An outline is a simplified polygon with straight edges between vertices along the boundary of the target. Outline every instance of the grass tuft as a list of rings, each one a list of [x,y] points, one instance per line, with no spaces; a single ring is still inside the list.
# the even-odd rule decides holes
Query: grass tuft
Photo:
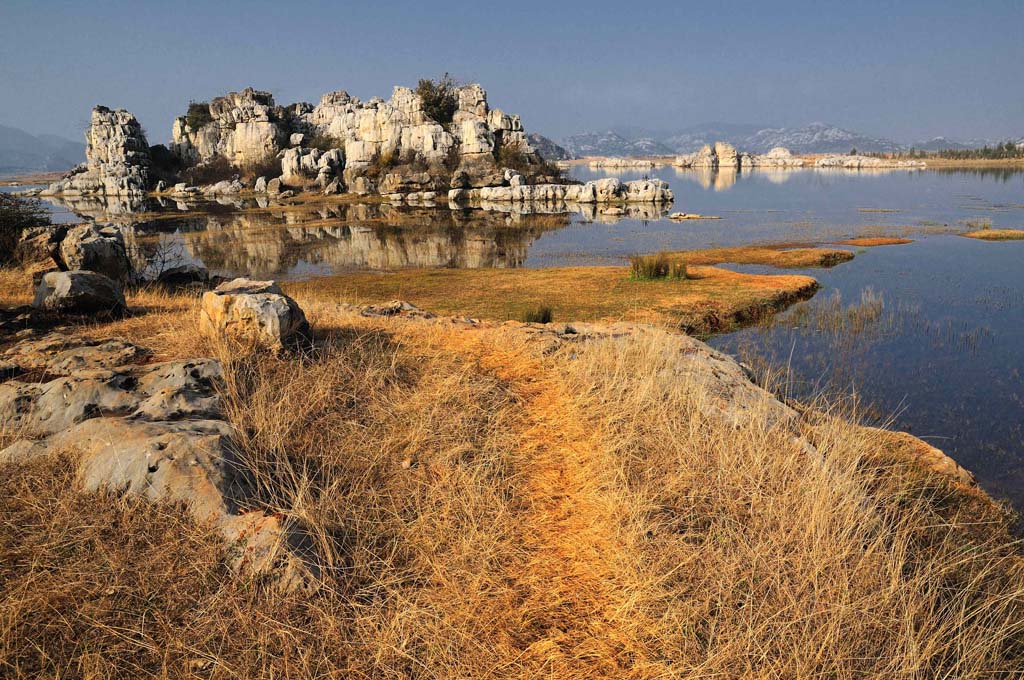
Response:
[[[528,323],[532,323],[547,324],[552,322],[553,318],[553,311],[551,306],[543,305],[538,307],[527,310],[522,316],[521,321]]]
[[[680,280],[688,278],[687,266],[685,262],[677,258],[670,257],[667,253],[662,252],[652,255],[635,255],[630,257],[630,279],[636,281],[648,281],[668,279]]]

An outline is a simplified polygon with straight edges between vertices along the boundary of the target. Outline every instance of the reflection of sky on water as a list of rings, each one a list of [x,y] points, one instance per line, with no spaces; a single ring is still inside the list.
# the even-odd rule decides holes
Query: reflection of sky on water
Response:
[[[852,263],[812,273],[824,286],[815,298],[788,311],[763,328],[750,328],[711,341],[725,351],[751,356],[779,368],[791,367],[794,396],[806,395],[817,386],[826,386],[834,392],[847,395],[854,391],[872,407],[868,413],[883,419],[892,418],[895,428],[912,432],[942,449],[976,473],[985,487],[1011,499],[1020,510],[1024,505],[1024,242],[986,243],[955,236],[932,236],[912,244],[869,249],[860,253]],[[826,333],[801,306],[821,309],[831,303],[837,291],[846,307],[858,303],[868,287],[885,301],[885,313],[858,333]],[[743,267],[747,272],[767,269]]]

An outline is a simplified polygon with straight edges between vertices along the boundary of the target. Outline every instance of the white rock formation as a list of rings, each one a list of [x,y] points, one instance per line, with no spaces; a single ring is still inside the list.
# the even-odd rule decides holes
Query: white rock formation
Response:
[[[805,164],[803,159],[794,157],[788,149],[784,147],[775,147],[766,154],[760,155],[743,154],[742,168],[753,167],[787,168],[792,167],[801,167]]]
[[[112,110],[98,105],[92,112],[90,126],[86,132],[86,163],[74,169],[59,182],[53,184],[41,194],[48,195],[58,194],[65,195],[103,194],[113,196],[132,196],[144,194],[150,182],[151,159],[148,142],[140,125],[132,114],[124,110]]]
[[[855,155],[833,155],[820,158],[815,163],[816,168],[871,169],[916,169],[925,168],[927,164],[923,161],[890,159]]]
[[[195,129],[189,126],[186,117],[179,117],[173,123],[171,150],[185,162],[191,164],[209,161],[217,157],[224,157],[237,166],[259,163],[275,157],[287,145],[289,130],[284,109],[276,106],[270,93],[247,88],[240,92],[233,92],[209,101],[208,108],[211,121]]]

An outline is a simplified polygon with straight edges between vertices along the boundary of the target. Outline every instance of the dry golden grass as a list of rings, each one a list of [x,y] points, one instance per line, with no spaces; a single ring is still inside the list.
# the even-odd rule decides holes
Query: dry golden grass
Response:
[[[963,236],[980,240],[993,241],[1024,240],[1024,230],[1010,229],[991,229],[987,228],[960,234]]]
[[[814,247],[789,247],[784,245],[725,247],[673,252],[668,254],[679,257],[689,264],[702,265],[712,265],[724,263],[747,264],[756,264],[782,268],[828,267],[854,259],[854,254],[848,250]]]
[[[883,434],[810,410],[801,427],[817,450],[802,447],[789,430],[758,413],[738,426],[714,416],[720,405],[706,385],[672,371],[682,349],[672,334],[655,330],[630,340],[595,340],[549,353],[513,327],[364,317],[337,307],[331,295],[295,290],[316,329],[315,347],[298,357],[201,346],[195,337],[195,302],[150,294],[146,315],[87,330],[151,342],[165,355],[215,350],[225,364],[229,418],[237,430],[240,465],[258,483],[257,503],[305,533],[324,585],[312,594],[283,594],[268,585],[230,576],[221,544],[178,508],[77,490],[67,458],[0,469],[0,677],[423,678],[1002,677],[1019,673],[1024,655],[1024,572],[1004,513],[983,495],[916,464]]]
[[[835,245],[842,245],[864,247],[874,247],[892,245],[908,244],[913,242],[912,239],[893,237],[865,237],[861,238],[856,238],[835,242]]]
[[[33,298],[33,292],[32,273],[30,269],[15,267],[0,267],[0,308],[9,307],[15,307],[30,304]]]
[[[811,296],[817,287],[816,280],[805,276],[763,276],[737,273],[710,267],[689,267],[687,280],[631,281],[627,267],[566,267],[560,268],[495,270],[416,269],[385,273],[356,273],[285,285],[287,291],[301,301],[315,299],[369,303],[392,299],[403,299],[435,313],[500,320],[521,319],[528,310],[550,306],[555,321],[639,321],[664,324],[702,334],[717,331],[770,314],[795,301]]]

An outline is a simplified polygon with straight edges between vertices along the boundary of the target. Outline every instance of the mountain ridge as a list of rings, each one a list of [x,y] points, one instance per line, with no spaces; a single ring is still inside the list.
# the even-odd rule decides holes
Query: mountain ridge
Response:
[[[956,140],[938,136],[929,140],[907,143],[861,133],[823,122],[814,122],[798,127],[775,127],[759,125],[711,122],[685,127],[673,133],[665,131],[652,131],[636,127],[611,128],[603,132],[586,132],[567,137],[560,143],[571,153],[577,156],[627,156],[683,154],[695,152],[705,145],[720,141],[728,142],[741,151],[763,154],[778,146],[785,147],[798,154],[827,153],[847,153],[854,149],[863,152],[898,152],[913,149],[927,151],[971,149],[1001,143],[993,139],[980,139]]]
[[[0,124],[0,175],[28,172],[53,171],[67,170],[85,161],[85,144],[55,135],[46,134],[34,135],[21,129]]]

